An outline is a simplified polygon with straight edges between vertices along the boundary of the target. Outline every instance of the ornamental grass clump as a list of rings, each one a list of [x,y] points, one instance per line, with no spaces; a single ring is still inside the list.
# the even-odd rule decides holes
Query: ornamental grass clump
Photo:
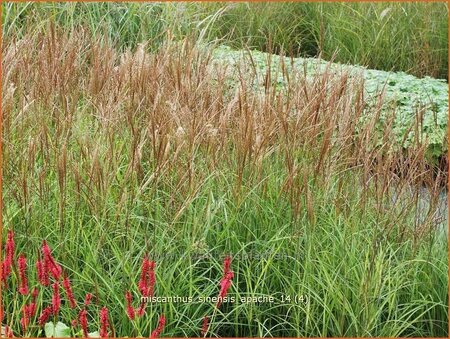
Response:
[[[284,57],[274,66],[268,54],[263,73],[249,51],[235,63],[213,57],[210,49],[189,39],[177,41],[168,33],[162,45],[150,50],[147,42],[132,50],[118,50],[112,41],[95,39],[86,28],[66,34],[50,26],[37,33],[2,40],[2,125],[4,252],[2,258],[3,328],[16,336],[43,336],[56,328],[73,337],[101,336],[140,337],[156,336],[285,337],[448,337],[448,279],[447,246],[440,203],[449,169],[426,159],[428,137],[422,128],[423,116],[430,113],[417,106],[416,118],[403,143],[397,141],[394,120],[400,118],[394,107],[386,110],[382,91],[368,98],[363,77],[321,63],[321,72],[314,72],[314,61],[302,68]],[[154,297],[193,297],[191,302],[152,302]],[[33,303],[32,290],[39,287],[35,316],[22,306]],[[274,303],[242,303],[257,297],[273,297]],[[222,262],[214,263],[218,253],[233,253]],[[19,270],[20,253],[28,294]],[[218,300],[198,302],[203,295]],[[304,295],[309,302],[292,303]],[[164,325],[157,320],[164,315]]]

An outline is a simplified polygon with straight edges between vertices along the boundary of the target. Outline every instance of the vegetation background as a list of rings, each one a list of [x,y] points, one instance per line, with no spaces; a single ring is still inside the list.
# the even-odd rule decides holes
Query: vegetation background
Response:
[[[27,29],[34,31],[45,28],[49,21],[54,21],[66,30],[72,30],[79,26],[87,27],[92,34],[112,40],[119,48],[134,47],[140,42],[150,40],[149,46],[158,46],[168,29],[177,37],[193,34],[207,41],[219,40],[236,48],[253,48],[263,51],[278,51],[283,50],[296,56],[320,56],[329,61],[333,55],[337,62],[365,65],[370,68],[392,71],[404,71],[420,77],[427,75],[437,78],[448,78],[448,6],[446,2],[422,3],[411,2],[399,3],[344,3],[272,2],[249,3],[227,2],[145,3],[30,3],[15,4],[5,2],[3,6],[3,34],[7,36],[13,33],[20,37]]]

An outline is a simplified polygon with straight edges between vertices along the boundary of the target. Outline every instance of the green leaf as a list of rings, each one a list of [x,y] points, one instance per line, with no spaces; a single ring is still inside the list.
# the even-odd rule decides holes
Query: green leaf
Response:
[[[49,338],[70,338],[70,328],[62,322],[58,322],[55,326],[55,324],[51,322],[47,322],[49,323],[46,323],[44,328],[46,337]]]
[[[88,333],[88,337],[93,338],[99,338],[100,336],[98,331],[93,331],[95,332]]]

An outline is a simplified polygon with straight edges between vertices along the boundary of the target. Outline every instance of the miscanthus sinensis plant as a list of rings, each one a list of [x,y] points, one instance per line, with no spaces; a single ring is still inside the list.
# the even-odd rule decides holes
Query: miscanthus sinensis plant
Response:
[[[420,111],[412,127],[414,143],[405,149],[393,136],[394,110],[380,119],[383,95],[378,92],[367,106],[363,79],[330,70],[306,76],[303,69],[287,68],[282,61],[276,69],[268,68],[263,77],[256,77],[251,60],[232,68],[212,60],[210,50],[198,47],[191,39],[175,42],[168,33],[162,45],[151,53],[143,43],[136,50],[118,51],[106,40],[94,39],[86,29],[64,34],[51,26],[16,39],[5,37],[2,47],[3,181],[4,261],[2,294],[4,335],[44,336],[46,323],[50,334],[119,336],[309,336],[448,336],[447,241],[442,229],[444,214],[439,211],[439,200],[449,169],[426,161]],[[152,295],[194,297],[191,303],[145,303],[139,298]],[[274,303],[244,303],[242,297],[274,296]],[[236,302],[196,302],[198,297],[235,297]],[[231,253],[234,268],[224,272],[223,256]],[[13,253],[7,230],[15,232]],[[280,74],[286,86],[276,86]]]

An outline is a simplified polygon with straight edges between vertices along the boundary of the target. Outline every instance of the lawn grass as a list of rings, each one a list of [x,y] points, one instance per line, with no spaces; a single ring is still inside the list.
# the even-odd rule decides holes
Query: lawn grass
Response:
[[[135,51],[121,51],[113,41],[93,37],[88,30],[60,31],[56,26],[46,26],[42,34],[28,33],[18,40],[6,36],[2,47],[4,230],[15,231],[16,255],[23,252],[27,257],[30,287],[39,286],[34,266],[43,240],[47,241],[56,260],[71,281],[78,308],[70,309],[64,293],[60,313],[48,321],[66,323],[72,336],[83,336],[79,325],[72,326],[87,292],[93,293],[95,299],[88,309],[89,333],[100,330],[99,309],[108,307],[113,336],[149,336],[162,313],[167,318],[162,337],[199,336],[204,316],[210,316],[208,336],[365,337],[448,337],[448,283],[447,240],[440,230],[445,216],[439,214],[437,201],[449,174],[428,160],[419,118],[415,123],[411,148],[399,150],[393,128],[396,111],[390,112],[392,119],[380,119],[383,96],[379,96],[379,105],[366,106],[363,78],[340,72],[327,71],[307,77],[301,67],[288,71],[281,64],[279,72],[287,85],[278,87],[270,67],[266,67],[265,82],[260,91],[254,91],[255,74],[250,63],[237,65],[237,73],[213,62],[212,52],[188,38],[177,42],[170,33],[161,35],[162,46],[147,54],[144,44]],[[125,292],[132,291],[134,306],[139,307],[138,283],[142,259],[147,253],[156,263],[155,296],[214,297],[219,293],[225,255],[231,255],[234,275],[229,295],[239,300],[214,309],[214,303],[156,303],[147,305],[146,314],[131,321],[126,316]],[[22,308],[32,297],[17,294],[18,272],[15,266],[1,295],[5,314],[3,322],[18,336],[43,336],[42,326],[21,327]],[[52,288],[40,286],[34,323],[44,307],[52,303]],[[275,296],[275,303],[241,304],[239,297]],[[425,188],[431,196],[424,212],[420,206],[420,191]],[[383,134],[375,131],[381,123]]]

